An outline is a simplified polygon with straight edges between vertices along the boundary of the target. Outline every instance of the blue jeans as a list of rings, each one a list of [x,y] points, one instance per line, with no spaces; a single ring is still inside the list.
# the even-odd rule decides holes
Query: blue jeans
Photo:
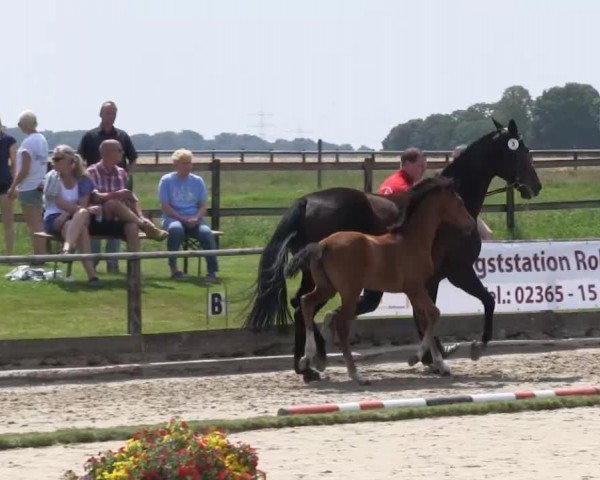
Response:
[[[163,229],[167,230],[169,234],[167,241],[167,247],[168,251],[178,251],[183,243],[185,234],[193,237],[199,240],[203,249],[208,250],[212,250],[216,249],[216,245],[215,238],[210,227],[203,218],[198,225],[192,228],[185,228],[181,222],[173,219],[166,219],[163,223]],[[218,270],[218,265],[216,256],[205,256],[207,267],[208,275],[216,274]],[[176,270],[177,261],[177,257],[169,257],[168,264],[172,270]]]
[[[120,252],[120,239],[114,238],[115,239],[110,239],[106,240],[105,253],[116,253]],[[101,247],[101,240],[93,239],[91,241],[91,253],[100,253]],[[118,260],[107,260],[107,265],[111,266],[116,269],[118,266]],[[100,261],[96,261],[95,263],[96,267]]]

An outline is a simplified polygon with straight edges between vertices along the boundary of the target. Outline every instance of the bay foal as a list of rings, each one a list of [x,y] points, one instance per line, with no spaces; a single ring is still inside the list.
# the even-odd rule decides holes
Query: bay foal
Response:
[[[426,283],[433,273],[432,245],[438,228],[443,221],[453,225],[469,235],[475,227],[475,221],[467,211],[461,198],[455,191],[453,181],[444,177],[435,177],[424,180],[411,189],[405,218],[390,228],[387,234],[375,236],[357,232],[337,232],[316,243],[309,244],[292,258],[286,269],[286,275],[292,276],[302,269],[309,269],[315,284],[314,289],[301,297],[301,306],[306,333],[305,354],[300,360],[300,368],[305,369],[312,365],[323,369],[324,365],[315,365],[316,347],[313,325],[315,309],[339,292],[341,297],[341,306],[333,321],[350,378],[361,384],[367,383],[358,374],[351,354],[349,341],[350,325],[355,315],[357,303],[362,290],[367,289],[388,292],[404,292],[424,324],[420,325],[424,334],[416,354],[408,360],[411,366],[420,361],[426,351],[431,351],[433,361],[441,373],[450,373],[433,338],[440,313],[428,294]]]

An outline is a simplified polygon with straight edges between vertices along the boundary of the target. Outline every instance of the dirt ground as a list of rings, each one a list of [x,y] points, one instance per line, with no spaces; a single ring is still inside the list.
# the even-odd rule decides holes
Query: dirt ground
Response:
[[[405,364],[368,364],[358,366],[373,383],[368,387],[359,387],[348,381],[344,367],[328,369],[328,378],[320,383],[306,385],[292,372],[177,378],[2,388],[0,392],[0,433],[13,432],[47,431],[69,427],[127,425],[164,422],[174,415],[186,419],[229,418],[276,414],[278,408],[301,403],[343,402],[367,399],[392,399],[475,392],[508,391],[524,388],[538,389],[577,385],[600,384],[598,348],[561,352],[485,357],[476,363],[466,360],[450,360],[453,376],[441,379],[420,368],[410,368]],[[249,442],[258,449],[260,464],[270,479],[279,479],[498,478],[539,478],[600,479],[600,451],[596,448],[600,437],[600,418],[596,407],[560,411],[448,418],[248,432],[232,435],[233,439]],[[123,442],[77,445],[0,452],[0,479],[58,478],[67,468],[79,469],[88,456],[102,449],[119,447]]]

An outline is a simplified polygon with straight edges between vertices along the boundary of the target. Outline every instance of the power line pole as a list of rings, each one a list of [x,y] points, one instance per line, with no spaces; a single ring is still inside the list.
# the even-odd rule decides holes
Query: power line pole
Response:
[[[264,140],[267,140],[267,128],[275,125],[266,121],[266,117],[272,117],[272,113],[265,113],[262,109],[257,113],[252,115],[258,116],[258,123],[256,124],[250,125],[250,127],[258,129],[258,136]]]

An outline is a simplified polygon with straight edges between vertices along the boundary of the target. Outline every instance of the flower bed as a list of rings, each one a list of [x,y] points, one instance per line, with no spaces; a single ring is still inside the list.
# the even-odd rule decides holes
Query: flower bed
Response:
[[[173,479],[192,480],[255,480],[266,479],[266,475],[257,469],[258,458],[253,448],[246,444],[239,443],[235,445],[229,442],[223,431],[213,430],[202,434],[195,432],[183,421],[171,420],[167,425],[152,431],[141,430],[128,440],[125,445],[115,452],[109,450],[91,458],[85,463],[85,475],[80,477],[72,471],[65,472],[63,480],[169,480]]]

